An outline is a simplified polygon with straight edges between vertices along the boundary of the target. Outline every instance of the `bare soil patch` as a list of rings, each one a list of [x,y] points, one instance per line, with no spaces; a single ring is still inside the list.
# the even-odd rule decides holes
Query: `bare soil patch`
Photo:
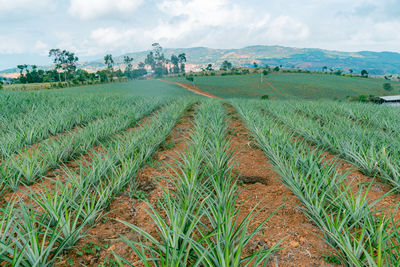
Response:
[[[242,191],[239,200],[244,201],[241,213],[242,218],[258,204],[257,210],[263,209],[257,216],[254,223],[259,223],[275,212],[269,220],[265,224],[260,234],[255,236],[251,246],[247,248],[249,254],[250,253],[261,246],[266,246],[270,247],[283,239],[284,240],[280,246],[284,248],[276,254],[271,261],[271,266],[330,266],[322,257],[323,254],[333,254],[332,249],[317,235],[322,235],[318,228],[311,223],[299,209],[300,202],[294,194],[280,182],[277,174],[273,171],[268,159],[262,151],[254,146],[248,139],[250,133],[245,127],[243,123],[238,117],[234,109],[229,106],[228,109],[231,115],[229,126],[231,135],[232,148],[236,151],[235,159],[238,163],[234,170],[238,173],[239,184],[243,181]]]

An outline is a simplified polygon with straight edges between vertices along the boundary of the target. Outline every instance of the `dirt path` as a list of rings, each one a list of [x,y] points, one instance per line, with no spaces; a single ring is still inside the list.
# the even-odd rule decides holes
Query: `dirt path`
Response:
[[[122,235],[131,240],[139,241],[140,235],[131,231],[128,227],[121,223],[116,221],[116,219],[122,220],[130,223],[136,225],[154,236],[157,236],[156,230],[152,220],[146,211],[148,207],[146,203],[138,199],[133,198],[128,189],[113,200],[110,207],[111,212],[106,215],[104,219],[96,224],[93,228],[89,230],[87,238],[79,242],[74,249],[70,251],[58,265],[63,266],[68,263],[72,262],[73,266],[96,266],[102,264],[106,266],[114,266],[114,258],[112,251],[124,257],[132,262],[138,260],[130,248],[123,242],[117,239]],[[154,205],[162,195],[162,190],[160,186],[164,186],[167,183],[159,177],[167,177],[172,174],[172,170],[169,166],[177,157],[178,153],[182,153],[187,146],[187,140],[192,124],[192,116],[194,112],[194,106],[184,114],[184,115],[175,126],[166,141],[164,146],[153,157],[152,163],[147,165],[140,171],[136,177],[139,185],[139,190],[143,192],[147,200]],[[94,248],[91,250],[86,248],[98,246],[98,251]],[[90,254],[88,251],[94,251]]]
[[[279,94],[285,97],[287,97],[283,94],[273,86],[270,82],[263,78],[263,81],[266,83]]]
[[[263,152],[257,148],[254,148],[248,138],[250,134],[232,107],[228,106],[230,117],[229,130],[232,146],[236,150],[235,159],[238,163],[234,170],[239,174],[239,183],[242,183],[244,191],[240,195],[239,201],[244,201],[241,217],[248,212],[256,205],[260,202],[259,209],[265,206],[265,209],[257,215],[256,222],[260,222],[266,218],[277,209],[279,210],[266,222],[261,234],[254,237],[252,244],[254,250],[265,245],[269,247],[286,238],[280,246],[285,248],[277,253],[272,260],[273,266],[331,266],[322,259],[322,254],[331,254],[333,253],[329,246],[321,239],[316,236],[322,234],[317,227],[312,224],[299,209],[300,202],[295,195],[278,180],[278,175],[271,170],[272,166]],[[247,248],[249,253],[252,248]]]
[[[214,95],[210,93],[203,91],[196,87],[196,86],[185,83],[177,82],[168,80],[160,79],[159,79],[160,81],[172,83],[176,84],[190,91],[195,93],[196,94],[208,97],[221,99],[223,98]]]

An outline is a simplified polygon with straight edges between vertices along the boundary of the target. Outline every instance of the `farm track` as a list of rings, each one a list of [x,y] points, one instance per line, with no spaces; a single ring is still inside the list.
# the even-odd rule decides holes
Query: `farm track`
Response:
[[[15,192],[9,192],[4,195],[3,201],[0,202],[0,206],[4,204],[4,202],[8,202],[15,198],[21,198],[25,200],[29,200],[29,193],[36,193],[41,191],[45,188],[54,189],[55,183],[57,181],[64,181],[66,174],[63,168],[67,169],[71,169],[78,170],[81,163],[90,164],[91,159],[92,155],[93,155],[91,151],[95,152],[102,151],[103,149],[101,144],[108,142],[111,139],[128,132],[133,131],[141,127],[150,121],[165,105],[163,105],[138,121],[134,126],[127,129],[111,136],[110,139],[108,139],[95,146],[90,150],[80,156],[75,160],[69,161],[63,164],[58,168],[48,171],[46,175],[41,179],[41,181],[29,186],[23,185],[19,185],[19,189]]]
[[[286,188],[278,179],[278,174],[271,170],[272,166],[266,156],[260,149],[252,147],[251,143],[248,138],[250,134],[232,106],[226,106],[230,114],[229,130],[232,150],[233,148],[235,152],[235,160],[238,164],[234,167],[234,171],[239,175],[239,182],[243,184],[242,191],[239,198],[239,202],[243,201],[243,206],[241,212],[241,218],[256,205],[260,202],[258,210],[263,209],[256,218],[255,223],[259,223],[276,210],[276,212],[266,223],[264,227],[263,234],[259,234],[253,238],[255,239],[247,249],[249,253],[263,245],[270,247],[281,240],[285,239],[280,247],[285,248],[280,251],[271,259],[274,264],[280,266],[328,266],[321,256],[323,254],[332,254],[330,247],[321,239],[316,235],[322,235],[318,228],[312,224],[298,208],[300,202],[290,189]]]
[[[93,228],[89,230],[87,238],[79,242],[74,249],[64,256],[64,260],[58,263],[59,266],[65,265],[67,260],[72,260],[74,265],[83,266],[91,266],[108,263],[114,259],[112,251],[133,262],[138,259],[131,251],[126,243],[117,239],[122,235],[135,242],[141,239],[138,233],[132,232],[130,228],[116,220],[122,220],[138,226],[156,237],[155,225],[146,211],[147,207],[146,202],[133,198],[128,189],[112,201],[110,207],[110,213],[106,215],[104,219],[96,224]],[[138,184],[138,189],[147,195],[147,199],[153,206],[162,195],[162,190],[160,186],[164,186],[168,183],[159,177],[166,178],[173,173],[169,166],[178,158],[178,153],[182,153],[188,145],[187,140],[191,129],[193,125],[192,118],[196,105],[189,108],[174,127],[170,135],[165,142],[166,146],[163,150],[159,150],[152,158],[152,164],[149,164],[140,170],[136,177]],[[98,245],[101,249],[94,254],[88,253],[78,254],[79,251],[86,251],[84,249],[94,244]]]
[[[316,144],[308,141],[305,141],[301,135],[294,133],[298,141],[303,141],[310,147],[314,149],[322,152],[325,157],[324,161],[328,162],[333,160],[339,162],[338,168],[340,174],[348,173],[347,180],[347,185],[350,185],[353,193],[358,192],[360,184],[366,186],[373,182],[371,188],[367,194],[367,198],[372,202],[382,198],[376,206],[380,209],[385,209],[385,214],[390,214],[395,212],[394,217],[396,220],[400,220],[400,210],[395,208],[400,202],[400,194],[393,193],[389,195],[383,196],[393,189],[387,184],[379,181],[379,178],[375,178],[364,175],[355,165],[341,158],[339,155],[333,154],[320,147]],[[286,131],[293,132],[283,124],[279,122],[280,127]],[[275,117],[267,113],[266,115],[273,118]]]
[[[216,96],[212,94],[201,90],[197,87],[193,85],[185,83],[178,82],[161,79],[159,79],[160,81],[172,83],[176,84],[196,94],[212,98],[216,98],[221,99],[223,98]]]
[[[274,87],[270,82],[263,78],[262,80],[266,83],[274,90],[279,94],[285,97],[286,97],[286,96]]]

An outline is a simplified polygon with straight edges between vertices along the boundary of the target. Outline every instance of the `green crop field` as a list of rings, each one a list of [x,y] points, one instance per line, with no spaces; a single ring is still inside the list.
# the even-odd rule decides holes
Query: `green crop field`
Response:
[[[389,92],[383,89],[383,85],[386,81],[383,79],[371,79],[346,77],[334,75],[316,74],[307,74],[303,73],[299,74],[287,73],[271,73],[267,76],[264,76],[265,80],[274,86],[276,90],[272,88],[264,81],[262,81],[260,75],[220,76],[215,76],[195,77],[194,83],[199,89],[223,98],[241,97],[250,98],[257,98],[263,95],[268,95],[275,99],[289,99],[293,98],[312,99],[320,99],[322,98],[331,99],[335,98],[342,99],[348,96],[371,95],[383,95],[400,94],[400,82],[389,82],[393,85],[393,90]],[[171,80],[182,82],[191,83],[183,78],[168,78]]]
[[[400,266],[400,213],[398,209],[400,186],[400,125],[398,108],[371,104],[325,100],[318,101],[282,99],[292,97],[305,98],[330,97],[381,92],[382,80],[348,78],[325,75],[272,74],[267,80],[288,96],[279,95],[259,84],[259,77],[254,75],[195,78],[196,85],[201,89],[228,99],[215,99],[198,96],[175,84],[151,80],[29,92],[0,91],[0,266],[126,266],[264,266],[272,263],[283,266],[289,262],[321,266],[332,264],[347,266]],[[274,96],[277,100],[246,99],[264,94]],[[307,86],[307,96],[298,91],[301,86]]]
[[[193,93],[177,85],[171,83],[167,83],[153,79],[149,80],[138,80],[126,82],[106,84],[95,85],[91,86],[73,87],[70,88],[47,90],[53,94],[63,95],[68,94],[68,95],[85,94],[90,95],[94,94],[107,96],[108,95],[117,95],[140,96],[146,97],[157,96],[185,96],[194,95]]]
[[[29,91],[30,90],[35,90],[48,87],[48,84],[27,84],[28,94],[34,94],[38,93],[45,94],[68,95],[75,95],[79,94],[92,95],[94,94],[107,96],[108,95],[118,95],[141,96],[180,96],[193,95],[193,93],[177,85],[171,83],[167,83],[153,79],[148,80],[137,80],[133,81],[102,84],[86,86],[73,87],[58,89],[51,89],[41,90],[37,92]],[[22,85],[5,85],[3,94],[13,94],[6,89],[11,87],[11,89]],[[22,94],[22,91],[16,91],[15,94]]]

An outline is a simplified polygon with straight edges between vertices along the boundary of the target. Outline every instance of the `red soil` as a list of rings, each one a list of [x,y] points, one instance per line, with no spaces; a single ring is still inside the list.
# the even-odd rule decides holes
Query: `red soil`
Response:
[[[214,95],[210,93],[203,91],[196,87],[196,86],[185,83],[177,82],[168,80],[160,79],[158,80],[171,83],[174,83],[190,91],[195,93],[196,94],[204,96],[213,98],[217,98],[221,99],[223,98]]]
[[[276,89],[270,82],[263,78],[264,83],[265,82],[273,89],[279,94],[284,96],[281,92]]]
[[[148,207],[146,203],[131,197],[128,189],[112,201],[110,208],[110,212],[88,232],[88,237],[79,242],[74,249],[70,251],[58,265],[65,265],[68,259],[73,261],[74,265],[87,266],[92,266],[104,263],[114,259],[112,251],[132,262],[139,260],[126,243],[117,239],[122,235],[131,240],[139,241],[140,235],[130,230],[130,228],[117,221],[117,219],[128,222],[137,226],[151,234],[157,236],[155,226],[152,221],[146,210]],[[178,153],[182,153],[187,146],[187,140],[192,124],[192,119],[193,109],[189,109],[173,129],[170,136],[166,140],[165,144],[174,144],[173,148],[169,148],[157,152],[153,157],[154,166],[147,165],[137,174],[136,178],[139,185],[139,190],[145,191],[148,200],[153,206],[162,195],[162,187],[166,186],[166,181],[158,178],[163,177],[168,177],[173,174],[169,167],[177,158]],[[84,247],[92,243],[98,245],[102,248],[96,255],[85,253],[79,256],[78,252],[84,250]]]
[[[301,204],[295,195],[279,181],[278,175],[273,171],[268,159],[262,151],[254,146],[248,139],[250,134],[232,107],[227,107],[231,114],[231,119],[229,125],[232,148],[236,150],[235,159],[238,163],[235,169],[239,176],[239,181],[242,181],[244,190],[240,195],[239,201],[244,201],[242,210],[240,216],[245,217],[243,216],[259,203],[257,210],[263,209],[255,219],[254,223],[259,223],[276,211],[263,227],[262,233],[256,235],[252,244],[254,249],[264,245],[270,247],[283,239],[284,240],[280,246],[283,250],[275,254],[270,264],[277,266],[329,266],[320,255],[325,254],[332,254],[333,252],[330,248],[318,235],[323,236],[317,227],[312,224],[305,216],[299,208]],[[253,248],[246,248],[250,250]]]

